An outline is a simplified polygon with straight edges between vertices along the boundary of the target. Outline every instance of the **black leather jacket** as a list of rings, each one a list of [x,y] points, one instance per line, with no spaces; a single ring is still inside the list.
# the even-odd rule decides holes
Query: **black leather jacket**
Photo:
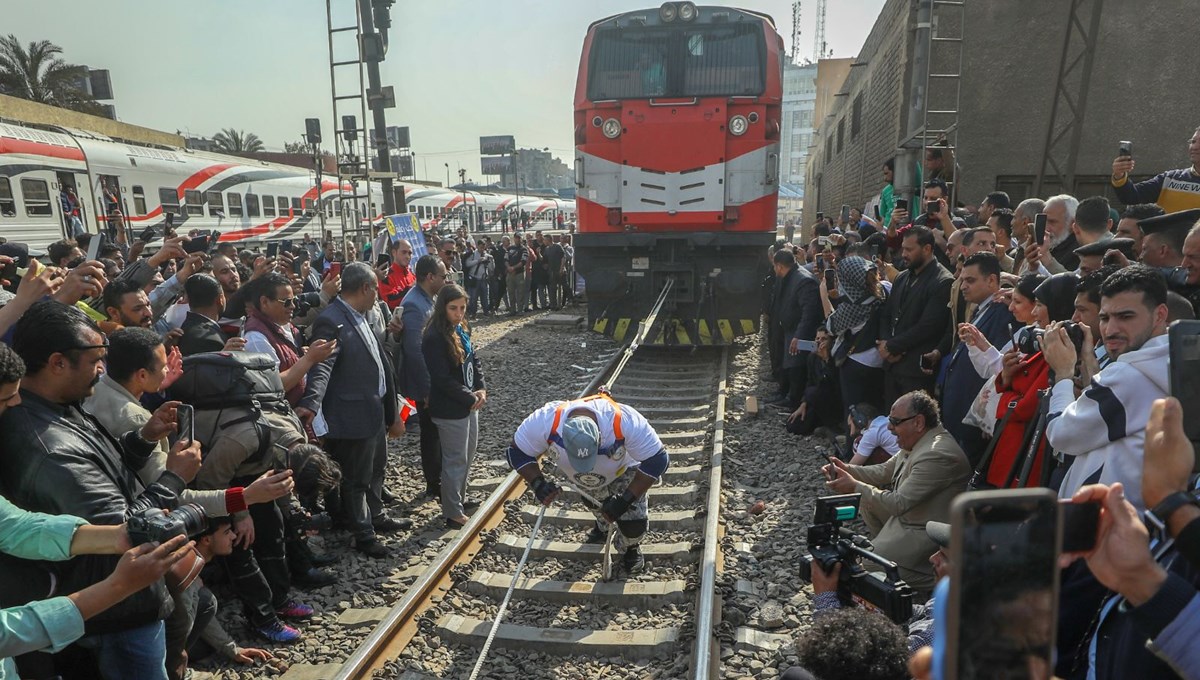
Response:
[[[115,437],[77,404],[57,405],[22,388],[22,403],[7,410],[0,419],[0,493],[23,509],[53,514],[70,514],[99,525],[117,525],[146,508],[175,509],[179,495],[186,483],[174,473],[164,471],[157,481],[146,488],[135,474],[147,461],[157,445],[144,442],[137,430]],[[86,622],[88,635],[132,629],[166,617],[172,605],[163,580],[157,582]],[[105,579],[115,568],[120,555],[78,556],[53,566],[59,576],[59,594],[71,593]]]

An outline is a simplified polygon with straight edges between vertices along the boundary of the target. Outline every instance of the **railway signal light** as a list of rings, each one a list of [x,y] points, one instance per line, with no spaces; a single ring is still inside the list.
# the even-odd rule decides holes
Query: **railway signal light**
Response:
[[[357,136],[357,121],[355,115],[342,115],[342,135],[344,140],[348,142],[354,142]]]
[[[322,141],[320,118],[308,118],[305,120],[306,132],[306,140],[311,145],[319,145]]]

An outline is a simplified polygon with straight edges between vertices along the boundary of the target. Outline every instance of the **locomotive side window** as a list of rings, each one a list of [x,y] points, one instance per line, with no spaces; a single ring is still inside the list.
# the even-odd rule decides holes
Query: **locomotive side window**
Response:
[[[298,213],[302,210],[302,206],[301,199],[297,197],[291,197],[291,207],[294,211]]]
[[[664,27],[632,28],[610,28],[597,31],[590,58],[588,81],[588,99],[597,100],[668,97],[753,96],[762,94],[765,89],[765,70],[766,54],[762,25],[688,25]]]
[[[226,199],[228,206],[228,215],[231,217],[239,217],[243,216],[242,198],[240,194],[229,192]]]
[[[203,200],[200,190],[185,190],[184,194],[186,214],[190,216],[203,216]]]
[[[315,207],[314,199],[304,198],[304,210],[306,215],[310,215],[313,214]]]
[[[268,195],[264,195],[262,198],[263,215],[267,217],[274,217],[276,213],[274,198]]]
[[[252,193],[247,193],[245,197],[245,201],[246,215],[249,217],[260,217],[259,196]]]
[[[48,185],[45,180],[21,179],[21,188],[25,203],[27,216],[36,217],[53,216]]]
[[[16,203],[12,191],[10,181],[8,177],[0,177],[0,217],[16,217]]]
[[[141,216],[146,215],[146,200],[144,187],[139,185],[132,185],[132,192],[134,200],[134,210],[136,215]]]
[[[224,213],[224,201],[223,194],[218,191],[207,191],[208,212],[209,216],[217,216],[218,212]]]
[[[288,215],[288,211],[289,207],[286,197],[280,196],[276,196],[277,204],[280,217]]]
[[[160,204],[164,215],[169,214],[176,214],[180,213],[180,206],[177,189],[161,187],[158,189]]]

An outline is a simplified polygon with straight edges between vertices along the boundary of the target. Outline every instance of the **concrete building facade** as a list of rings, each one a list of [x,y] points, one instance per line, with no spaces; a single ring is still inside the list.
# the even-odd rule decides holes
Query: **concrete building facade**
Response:
[[[1003,2],[969,2],[965,4],[962,85],[956,153],[959,201],[977,204],[987,192],[1000,188],[1016,200],[1032,196],[1050,123],[1060,59],[1068,27],[1070,4],[1037,0],[1007,0]],[[1193,0],[1158,0],[1151,11],[1141,3],[1104,3],[1078,152],[1075,186],[1065,188],[1051,182],[1042,187],[1043,197],[1066,190],[1079,196],[1104,195],[1115,201],[1107,180],[1119,140],[1133,140],[1138,178],[1188,165],[1187,140],[1200,122],[1194,110],[1194,93],[1200,90],[1200,72],[1186,60],[1190,34],[1180,26],[1195,16]],[[867,207],[882,190],[882,163],[898,154],[908,131],[907,111],[912,97],[922,95],[925,79],[913,77],[913,51],[919,5],[930,0],[888,0],[824,117],[818,121],[807,163],[804,223],[812,224],[817,210],[834,211],[843,203]],[[817,110],[824,103],[818,91]]]
[[[806,160],[814,126],[817,64],[799,65],[788,63],[784,65],[780,167],[780,182],[792,186],[802,194],[804,189]]]

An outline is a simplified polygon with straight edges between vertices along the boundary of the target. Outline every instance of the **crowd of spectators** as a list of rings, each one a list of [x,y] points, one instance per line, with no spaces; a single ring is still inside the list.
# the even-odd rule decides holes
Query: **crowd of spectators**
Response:
[[[478,437],[478,412],[487,402],[482,367],[472,345],[468,316],[491,313],[496,254],[490,239],[428,239],[428,254],[415,260],[413,244],[399,239],[373,259],[309,237],[245,251],[207,234],[168,234],[151,247],[152,237],[107,239],[87,234],[53,244],[43,256],[18,243],[1,243],[0,339],[0,556],[6,575],[0,590],[4,624],[0,640],[1,678],[185,678],[196,659],[213,656],[248,665],[272,657],[265,649],[238,646],[217,621],[213,585],[240,602],[249,631],[267,643],[295,643],[303,638],[302,622],[315,614],[299,590],[331,586],[338,536],[369,559],[391,554],[380,535],[407,531],[413,523],[390,509],[399,501],[384,485],[389,439],[418,428],[429,503],[440,497],[447,523],[460,527],[477,504],[466,497],[466,478]],[[542,290],[561,283],[570,243],[540,236],[527,247],[547,263]],[[173,526],[160,542],[133,527],[163,521]],[[308,544],[312,534],[336,533],[322,555]],[[455,272],[465,273],[466,288],[448,283]],[[562,304],[557,290],[542,299]]]
[[[780,411],[789,432],[827,437],[834,453],[823,469],[829,493],[859,493],[864,527],[879,554],[895,563],[922,603],[909,623],[906,656],[932,642],[932,586],[948,572],[950,502],[967,490],[1045,487],[1055,491],[1063,502],[1099,502],[1104,510],[1094,551],[1064,556],[1057,624],[1057,675],[1066,678],[1200,678],[1200,658],[1182,636],[1195,635],[1200,604],[1200,530],[1194,447],[1184,434],[1179,404],[1170,398],[1168,325],[1195,318],[1200,297],[1200,142],[1199,129],[1188,144],[1192,167],[1167,172],[1137,184],[1128,179],[1134,160],[1126,155],[1113,161],[1112,190],[1127,205],[1118,212],[1104,196],[1029,198],[1015,205],[1004,192],[989,193],[971,212],[949,205],[948,176],[930,172],[910,207],[891,190],[891,161],[883,169],[888,185],[879,219],[828,220],[821,214],[806,243],[779,242],[768,254],[775,273],[763,282],[770,373],[763,375],[778,387],[765,401]],[[845,616],[816,625],[801,641],[812,674],[819,678],[908,677],[876,656],[873,671],[862,670],[874,650],[896,648],[890,631],[855,652],[820,650],[841,646],[830,635],[853,628],[850,645],[861,643],[862,620]],[[837,596],[840,566],[829,574],[814,566],[816,620],[842,605]],[[928,659],[922,655],[913,662],[919,678]],[[812,677],[795,668],[788,677]]]

